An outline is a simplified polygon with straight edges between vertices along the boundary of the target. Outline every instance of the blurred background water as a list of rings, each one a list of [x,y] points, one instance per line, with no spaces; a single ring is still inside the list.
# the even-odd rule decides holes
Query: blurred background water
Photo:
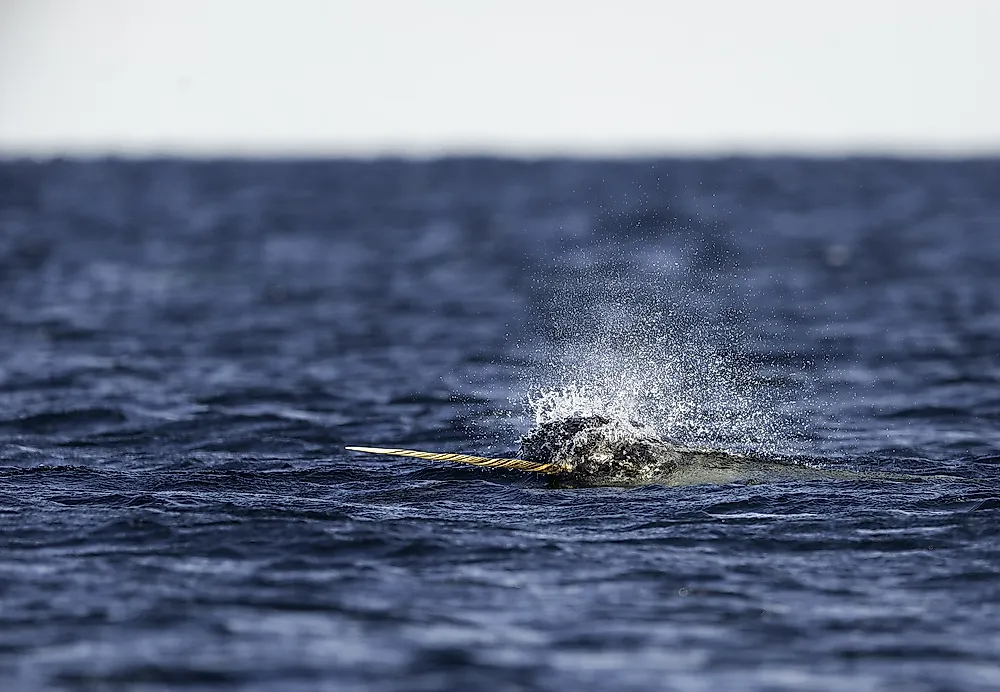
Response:
[[[5,689],[470,689],[996,689],[1000,684],[1000,552],[997,547],[1000,393],[1000,166],[996,160],[738,158],[601,161],[453,158],[427,161],[8,161],[0,164],[0,675]],[[862,470],[950,474],[965,479],[918,484],[819,481],[675,488],[552,490],[528,475],[349,454],[344,444],[375,444],[480,454],[509,454],[545,402],[572,403],[573,396],[638,415],[664,433],[692,442]]]

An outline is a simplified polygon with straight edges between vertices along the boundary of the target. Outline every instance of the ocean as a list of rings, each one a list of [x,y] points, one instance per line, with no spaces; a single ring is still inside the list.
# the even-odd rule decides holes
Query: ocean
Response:
[[[0,162],[0,689],[69,690],[1000,690],[1000,161],[757,158],[614,160],[448,158],[439,160],[310,161],[68,160]],[[632,418],[685,443],[836,469],[944,476],[915,484],[866,479],[663,487],[553,489],[535,474],[349,453],[347,444],[506,456],[537,422],[580,410]]]

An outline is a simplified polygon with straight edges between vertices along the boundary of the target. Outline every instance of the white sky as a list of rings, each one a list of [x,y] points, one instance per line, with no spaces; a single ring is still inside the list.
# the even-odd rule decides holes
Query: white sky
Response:
[[[525,154],[635,154],[747,152],[899,152],[923,154],[1000,153],[1000,1],[988,0],[576,0],[280,0],[0,0],[0,155],[99,154],[285,154],[306,155],[431,154],[465,152]]]

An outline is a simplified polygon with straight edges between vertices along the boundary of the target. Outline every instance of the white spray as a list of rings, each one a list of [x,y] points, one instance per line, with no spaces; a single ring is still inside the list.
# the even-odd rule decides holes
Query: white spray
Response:
[[[696,291],[662,272],[626,280],[620,275],[595,281],[580,278],[555,289],[548,311],[553,337],[539,352],[540,372],[529,379],[528,405],[536,425],[574,415],[603,414],[612,418],[620,434],[627,435],[639,428],[650,428],[662,436],[683,443],[742,451],[767,452],[795,451],[787,442],[801,423],[785,393],[768,383],[752,360],[748,358],[748,335],[734,324],[718,295]]]

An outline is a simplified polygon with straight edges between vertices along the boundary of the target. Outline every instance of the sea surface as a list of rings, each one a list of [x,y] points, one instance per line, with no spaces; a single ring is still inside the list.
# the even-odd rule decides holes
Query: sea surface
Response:
[[[26,161],[0,162],[0,690],[22,690],[908,690],[1000,690],[1000,161],[737,159],[708,160]],[[872,480],[555,490],[541,476],[346,452],[352,443],[500,456],[516,453],[518,437],[540,420],[592,409],[630,417],[685,442],[839,469],[951,476],[914,484]]]

